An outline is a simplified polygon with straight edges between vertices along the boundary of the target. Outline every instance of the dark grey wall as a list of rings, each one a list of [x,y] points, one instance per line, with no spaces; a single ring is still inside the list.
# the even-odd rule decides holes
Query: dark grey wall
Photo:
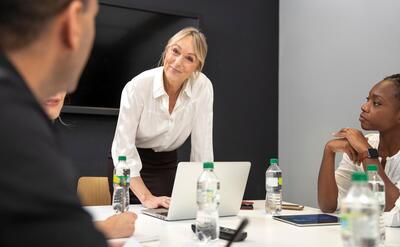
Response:
[[[111,2],[115,4],[122,4],[134,7],[168,12],[185,13],[199,15],[201,19],[200,27],[207,36],[209,52],[203,72],[213,81],[215,95],[214,106],[214,152],[216,161],[233,161],[248,160],[252,162],[252,166],[245,194],[245,199],[260,199],[265,197],[264,178],[266,160],[277,155],[278,137],[278,17],[278,0],[255,0],[251,1],[233,0],[151,0],[114,0],[102,2]],[[62,119],[71,125],[65,132],[65,144],[67,149],[78,169],[79,175],[87,175],[100,176],[106,175],[106,160],[113,136],[117,117],[64,114]],[[189,147],[185,144],[180,153],[180,159],[187,160]]]

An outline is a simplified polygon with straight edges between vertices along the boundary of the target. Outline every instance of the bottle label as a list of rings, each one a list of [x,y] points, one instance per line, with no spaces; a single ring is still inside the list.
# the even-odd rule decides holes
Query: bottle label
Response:
[[[120,176],[114,175],[113,178],[113,183],[117,185],[125,186],[129,186],[130,182],[130,177],[128,176]]]
[[[219,201],[219,192],[218,194],[215,190],[209,189],[208,189],[204,191],[200,190],[198,190],[197,193],[198,202],[205,203],[214,203],[214,202],[218,203]]]
[[[349,219],[351,216],[350,214],[346,213],[342,213],[340,216],[340,222],[342,229],[349,229],[350,227],[349,223]]]
[[[347,214],[342,213],[340,217],[340,221],[341,231],[342,237],[347,238],[349,238],[351,236],[351,232],[352,226],[350,225],[351,221],[349,221],[349,215]]]
[[[266,182],[267,186],[272,187],[277,187],[279,183],[280,185],[282,184],[282,180],[281,178],[279,179],[276,177],[268,177],[266,180]],[[280,184],[279,182],[280,179]]]
[[[362,212],[355,211],[355,212],[342,213],[340,220],[342,237],[347,238],[355,234],[355,231],[357,231],[357,237],[367,239],[371,238],[373,239],[378,237],[379,229],[378,219],[374,218],[374,216],[369,216]]]

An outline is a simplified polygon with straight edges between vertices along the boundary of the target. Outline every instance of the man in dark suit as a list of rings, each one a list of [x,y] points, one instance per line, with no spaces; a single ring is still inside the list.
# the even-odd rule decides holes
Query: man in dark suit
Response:
[[[74,170],[59,146],[56,130],[41,106],[44,101],[58,92],[64,91],[71,92],[76,90],[78,79],[87,60],[93,42],[95,19],[98,9],[98,0],[0,0],[0,177],[0,246],[107,246],[104,236],[95,228],[90,217],[80,205],[73,182]],[[136,217],[133,216],[132,225]]]

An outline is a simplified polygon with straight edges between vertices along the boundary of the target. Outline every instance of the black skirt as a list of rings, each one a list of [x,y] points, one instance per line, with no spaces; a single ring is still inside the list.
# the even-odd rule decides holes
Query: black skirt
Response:
[[[156,152],[151,149],[147,149],[137,148],[142,164],[142,168],[140,172],[140,175],[144,183],[151,193],[155,196],[171,196],[174,181],[176,173],[177,165],[177,150],[166,152]],[[113,189],[112,178],[114,166],[112,162],[112,158],[110,156],[109,161],[109,182],[111,195],[112,195]],[[130,204],[140,204],[139,199],[130,191]]]

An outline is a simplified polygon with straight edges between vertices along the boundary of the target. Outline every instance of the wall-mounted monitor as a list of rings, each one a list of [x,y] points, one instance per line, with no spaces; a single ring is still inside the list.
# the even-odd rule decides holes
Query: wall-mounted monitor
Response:
[[[190,26],[199,27],[199,18],[195,16],[167,13],[162,13],[157,11],[140,9],[130,6],[124,6],[100,2],[100,9],[96,21],[96,36],[90,57],[81,77],[77,90],[69,96],[62,111],[68,113],[101,114],[114,115],[118,114],[121,93],[124,86],[128,82],[135,76],[146,70],[157,67],[160,57],[165,45],[170,37],[183,28]]]

